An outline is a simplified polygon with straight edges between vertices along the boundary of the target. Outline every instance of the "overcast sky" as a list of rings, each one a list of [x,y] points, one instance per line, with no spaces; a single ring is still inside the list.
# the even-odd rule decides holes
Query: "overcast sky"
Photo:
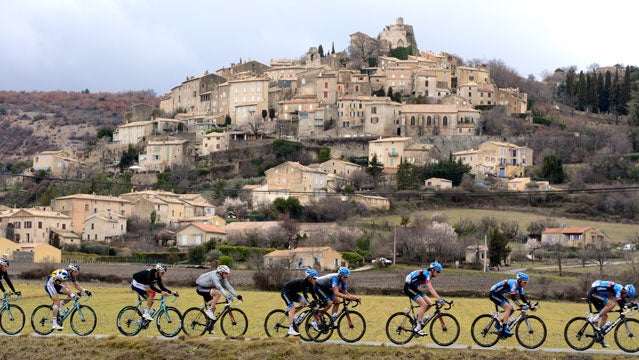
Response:
[[[573,65],[584,71],[590,64],[611,65],[639,65],[639,48],[635,41],[638,3],[632,1],[492,0],[394,0],[327,0],[319,1],[297,0],[246,0],[242,1],[168,0],[0,0],[0,90],[58,90],[79,91],[87,88],[92,92],[113,92],[150,89],[161,95],[191,76],[198,76],[243,60],[256,60],[268,65],[271,59],[300,58],[310,47],[322,45],[329,52],[333,43],[336,51],[347,50],[350,34],[361,31],[375,38],[386,25],[394,24],[398,17],[404,17],[404,23],[413,26],[419,49],[456,54],[464,59],[499,59],[523,76],[533,75],[539,80],[542,72]]]

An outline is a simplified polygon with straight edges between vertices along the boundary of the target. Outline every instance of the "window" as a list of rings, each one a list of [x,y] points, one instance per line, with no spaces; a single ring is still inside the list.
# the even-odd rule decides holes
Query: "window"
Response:
[[[29,229],[32,228],[32,222],[30,221],[25,221],[24,223],[24,227],[25,229]]]
[[[431,126],[432,124],[432,120],[431,116],[428,116],[427,119],[427,126]]]
[[[448,120],[447,116],[444,116],[443,119],[443,126],[448,126]]]
[[[20,229],[21,227],[21,223],[18,221],[17,221],[13,223],[14,227],[14,229]]]
[[[38,222],[38,229],[42,229],[43,225],[43,223],[42,222]]]
[[[94,230],[95,228],[94,224],[95,225],[93,222],[91,225],[91,230]]]
[[[324,88],[327,89],[328,87],[328,82],[325,82],[324,84]]]
[[[411,116],[410,123],[411,126],[415,126],[415,117],[413,116]]]
[[[376,107],[374,106],[372,107],[371,108],[371,114],[377,114]]]
[[[87,204],[85,204],[84,209],[84,211],[89,211],[89,205]]]

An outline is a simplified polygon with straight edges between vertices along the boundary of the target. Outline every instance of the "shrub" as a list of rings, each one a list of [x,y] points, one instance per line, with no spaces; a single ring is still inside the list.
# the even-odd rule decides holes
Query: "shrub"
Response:
[[[218,265],[226,265],[230,267],[232,266],[233,262],[233,258],[230,258],[232,257],[225,255],[221,255],[218,262]]]
[[[283,286],[287,281],[293,277],[292,273],[281,266],[271,267],[273,268],[260,269],[253,274],[253,278],[254,288],[258,290],[269,291],[277,291],[281,290]]]
[[[552,124],[552,120],[548,119],[544,117],[538,116],[534,116],[533,119],[533,123],[542,125],[549,126]]]
[[[358,267],[363,265],[364,263],[364,259],[360,254],[353,252],[342,252],[342,255],[345,261],[346,260],[349,264],[349,266],[354,267],[352,266]]]

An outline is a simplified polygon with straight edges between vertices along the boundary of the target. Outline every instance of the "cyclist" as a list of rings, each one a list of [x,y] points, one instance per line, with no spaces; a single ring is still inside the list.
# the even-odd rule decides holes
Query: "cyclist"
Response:
[[[134,273],[131,285],[131,289],[138,293],[143,298],[147,300],[147,304],[143,311],[143,318],[149,321],[154,320],[149,311],[153,305],[156,293],[160,293],[164,296],[168,296],[169,294],[180,295],[177,291],[173,292],[164,286],[162,282],[162,278],[167,270],[167,266],[161,263],[157,263],[154,268],[151,268]]]
[[[504,316],[494,325],[498,329],[502,329],[503,335],[512,336],[512,332],[509,331],[506,326],[513,309],[512,305],[510,303],[504,296],[509,293],[510,298],[523,310],[527,310],[530,306],[529,302],[526,298],[524,292],[524,288],[527,284],[529,280],[529,275],[523,272],[518,272],[515,279],[509,279],[501,281],[491,287],[489,295],[489,299],[494,303],[504,309]],[[519,299],[520,297],[524,304],[520,304]]]
[[[228,281],[228,277],[230,270],[227,265],[221,265],[215,270],[201,274],[196,281],[197,288],[196,289],[197,294],[201,295],[205,301],[211,307],[204,313],[212,320],[216,320],[214,313],[216,307],[216,303],[223,294],[229,302],[234,297],[241,301],[243,300],[242,296],[238,294]]]
[[[315,301],[317,298],[314,288],[314,286],[319,276],[318,272],[313,269],[307,269],[305,273],[306,277],[304,278],[299,278],[288,281],[283,287],[281,292],[281,296],[287,307],[290,327],[289,325],[288,335],[299,336],[299,332],[295,329],[294,322],[296,309],[295,306],[295,302],[300,303],[300,306],[304,306],[309,303],[309,292]],[[302,292],[303,296],[298,293]]]
[[[438,295],[431,283],[431,278],[437,278],[443,269],[443,266],[439,263],[435,261],[430,264],[427,270],[416,270],[407,275],[405,279],[404,294],[421,306],[417,316],[414,331],[421,336],[425,336],[426,334],[422,329],[422,321],[426,312],[428,311],[433,304],[426,294],[418,289],[421,286],[427,288],[431,295],[435,297],[440,304],[446,301]]]
[[[626,305],[626,299],[631,299],[635,297],[636,293],[634,285],[630,284],[623,286],[612,281],[596,280],[592,284],[587,294],[588,300],[594,305],[598,312],[595,316],[591,317],[589,320],[595,327],[597,331],[601,330],[607,321],[609,312],[618,304],[621,309]],[[600,344],[604,347],[609,347],[609,344],[602,340]]]
[[[320,300],[326,303],[324,310],[328,312],[331,307],[333,308],[331,315],[334,320],[337,316],[340,302],[339,298],[350,300],[362,301],[360,298],[351,294],[347,291],[347,281],[350,274],[350,270],[343,266],[338,269],[337,273],[331,273],[318,278],[315,284],[315,290]]]
[[[45,290],[53,302],[52,309],[52,330],[62,330],[63,328],[58,322],[57,317],[61,303],[60,294],[63,294],[71,298],[75,298],[77,295],[71,291],[70,282],[74,285],[73,286],[83,294],[91,295],[91,292],[81,286],[76,278],[78,275],[81,267],[76,263],[70,263],[66,269],[55,269],[47,278],[45,285]],[[62,305],[66,304],[69,300],[62,302]]]
[[[9,277],[8,272],[9,264],[10,264],[8,259],[4,258],[0,258],[0,288],[1,292],[5,295],[11,295],[12,292],[18,294],[21,292],[17,292],[14,287]],[[6,292],[2,282],[3,279],[11,290],[11,292]]]

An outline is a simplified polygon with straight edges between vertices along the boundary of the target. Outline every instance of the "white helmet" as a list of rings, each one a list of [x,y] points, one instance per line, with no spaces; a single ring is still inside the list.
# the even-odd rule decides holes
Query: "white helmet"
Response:
[[[161,263],[157,263],[155,267],[156,270],[158,271],[165,272],[167,271],[167,267],[166,265]]]
[[[5,258],[0,258],[0,266],[4,266],[9,267],[9,260]]]
[[[220,273],[225,273],[229,274],[230,272],[230,270],[228,266],[226,265],[221,265],[217,267],[217,272]]]
[[[73,271],[79,272],[80,271],[80,267],[79,264],[75,263],[70,263],[67,268],[68,270]]]

